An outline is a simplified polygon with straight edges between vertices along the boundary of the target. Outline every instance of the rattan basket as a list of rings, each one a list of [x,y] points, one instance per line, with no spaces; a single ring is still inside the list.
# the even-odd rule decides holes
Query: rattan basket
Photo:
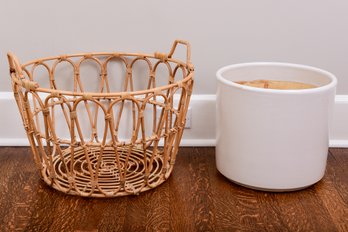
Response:
[[[90,53],[58,56],[34,60],[22,65],[14,55],[10,53],[8,55],[13,91],[32,151],[34,160],[44,181],[53,188],[68,194],[90,197],[112,197],[136,194],[153,188],[164,182],[172,172],[184,127],[193,84],[194,69],[190,61],[190,45],[187,41],[176,40],[168,54],[157,52],[153,54],[133,53]],[[97,91],[88,91],[82,79],[82,65],[88,63],[90,69],[94,64],[97,75],[90,78]],[[58,69],[62,64],[72,70],[66,82],[71,81],[71,90],[59,88],[57,82],[62,82]],[[178,44],[183,44],[187,48],[185,62],[172,57]],[[112,77],[110,69],[116,62],[123,75]],[[139,90],[135,90],[138,81],[146,84]],[[144,63],[142,68],[134,68],[138,62]],[[135,72],[140,73],[140,77],[135,77]],[[41,70],[40,75],[36,74],[37,69]],[[61,68],[61,74],[67,68]],[[113,91],[117,86],[120,91]]]

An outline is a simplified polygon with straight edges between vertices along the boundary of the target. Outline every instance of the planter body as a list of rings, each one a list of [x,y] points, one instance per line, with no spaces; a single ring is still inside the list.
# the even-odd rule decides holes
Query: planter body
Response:
[[[335,95],[336,79],[331,73],[315,68],[306,66],[282,63],[249,63],[224,67],[217,72],[218,85],[217,96],[217,131],[216,164],[219,171],[229,179],[240,184],[253,188],[272,191],[285,191],[301,189],[317,182],[323,177],[325,170],[328,150],[329,134],[329,126],[332,115]],[[234,81],[249,81],[258,79],[294,81],[316,85],[318,88],[299,90],[281,90],[265,89],[246,86],[234,83]]]

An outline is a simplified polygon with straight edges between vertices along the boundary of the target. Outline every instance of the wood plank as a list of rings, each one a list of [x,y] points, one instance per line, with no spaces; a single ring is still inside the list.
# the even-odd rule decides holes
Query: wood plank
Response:
[[[342,152],[342,150],[335,149],[337,150],[331,150],[328,159],[328,163],[326,171],[326,174],[321,182],[316,185],[315,188],[318,192],[317,195],[321,199],[333,221],[339,232],[340,231],[348,231],[348,203],[347,199],[348,195],[347,188],[348,190],[348,185],[346,184],[348,176],[345,174],[348,167],[348,163],[340,162],[341,157],[338,153]],[[345,154],[346,157],[348,154]],[[335,157],[338,156],[338,159]]]

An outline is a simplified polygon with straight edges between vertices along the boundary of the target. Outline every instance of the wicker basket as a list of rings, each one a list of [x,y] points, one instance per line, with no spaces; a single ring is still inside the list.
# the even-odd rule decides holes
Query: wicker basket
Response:
[[[164,182],[171,174],[184,128],[186,115],[192,91],[194,70],[190,60],[190,45],[187,41],[176,40],[168,54],[162,53],[149,54],[135,53],[90,53],[59,56],[40,59],[21,65],[13,54],[8,55],[13,91],[32,151],[34,159],[44,181],[53,188],[68,194],[90,197],[112,197],[137,194],[155,187]],[[94,64],[97,68],[97,76],[93,76],[96,91],[84,91],[88,86],[83,85],[81,70],[84,63]],[[71,90],[57,88],[60,76],[57,70],[63,64],[71,68]],[[172,57],[179,43],[187,47],[186,61],[181,61]],[[111,77],[110,66],[115,63],[120,64],[123,75],[118,77]],[[146,67],[136,69],[144,76],[135,78],[135,65],[141,61]],[[146,84],[141,90],[135,90],[138,81]],[[47,75],[36,75],[36,70],[40,68]],[[112,91],[114,86],[119,86],[120,91]],[[164,77],[159,81],[159,72]],[[161,86],[157,86],[159,82],[165,83]],[[115,79],[117,84],[111,84]],[[67,133],[62,132],[65,127]]]

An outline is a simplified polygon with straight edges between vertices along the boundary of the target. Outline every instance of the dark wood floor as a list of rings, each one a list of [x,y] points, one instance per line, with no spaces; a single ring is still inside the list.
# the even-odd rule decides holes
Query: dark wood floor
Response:
[[[157,188],[137,196],[125,197],[110,199],[90,199],[65,195],[48,187],[39,178],[31,158],[31,154],[28,148],[1,147],[0,152],[0,220],[1,224],[0,231],[179,231],[339,231],[348,231],[348,149],[331,149],[329,154],[327,172],[323,180],[308,189],[291,193],[269,193],[251,190],[234,184],[226,180],[215,168],[214,148],[181,148],[173,174],[169,180]]]

